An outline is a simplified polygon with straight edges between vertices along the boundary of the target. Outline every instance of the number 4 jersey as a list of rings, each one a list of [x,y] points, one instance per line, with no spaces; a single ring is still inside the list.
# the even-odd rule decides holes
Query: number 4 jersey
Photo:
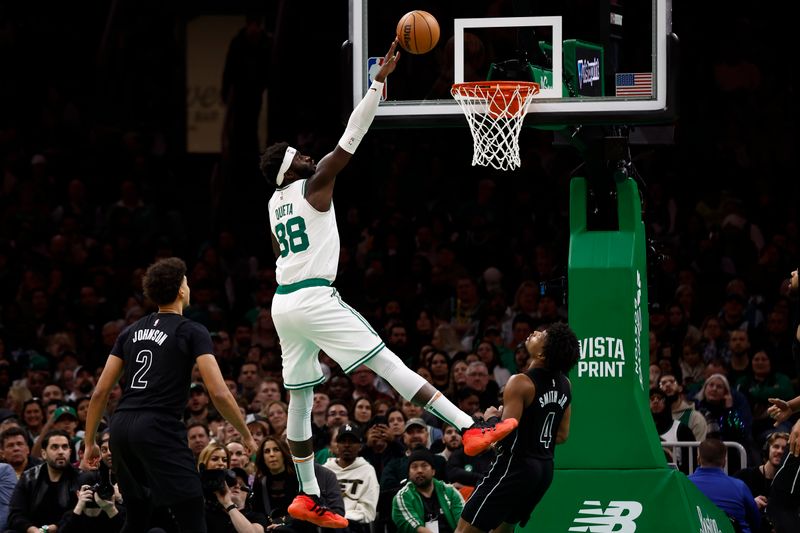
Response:
[[[519,436],[519,441],[515,447],[524,456],[528,458],[545,459],[552,459],[554,455],[555,439],[565,411],[571,402],[571,389],[568,379],[559,372],[554,372],[541,368],[534,368],[525,373],[535,385],[535,396],[533,402],[523,411],[518,428]]]
[[[331,282],[335,279],[339,260],[340,244],[333,202],[328,212],[321,212],[312,207],[305,198],[307,179],[292,182],[286,186],[276,189],[269,201],[269,211],[270,229],[280,248],[280,254],[276,262],[276,279],[279,285],[286,285],[314,278],[326,279]]]
[[[121,385],[123,392],[116,411],[156,411],[173,415],[177,418],[181,418],[187,405],[192,368],[198,356],[213,353],[212,341],[206,327],[175,313],[153,313],[142,318],[122,331],[116,341],[110,354],[124,360],[124,373]]]

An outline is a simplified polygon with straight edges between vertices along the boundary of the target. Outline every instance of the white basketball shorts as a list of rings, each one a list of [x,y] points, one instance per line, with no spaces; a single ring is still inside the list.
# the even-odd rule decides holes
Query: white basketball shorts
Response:
[[[335,288],[328,286],[306,286],[290,292],[281,292],[282,286],[275,294],[272,304],[272,316],[280,341],[282,356],[284,387],[289,390],[311,387],[325,380],[318,359],[319,350],[323,351],[340,365],[344,372],[349,373],[379,353],[385,346],[380,337],[360,314],[343,301]]]

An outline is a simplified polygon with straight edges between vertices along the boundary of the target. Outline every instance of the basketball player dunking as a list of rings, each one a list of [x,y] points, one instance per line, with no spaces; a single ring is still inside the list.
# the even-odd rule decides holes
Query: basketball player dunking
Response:
[[[89,402],[84,440],[86,448],[82,469],[87,469],[101,454],[95,442],[96,430],[107,404],[109,394],[124,372],[123,394],[110,422],[110,442],[113,459],[113,466],[127,510],[123,532],[146,531],[151,527],[150,518],[156,505],[168,507],[181,532],[201,533],[206,531],[204,498],[193,455],[187,444],[187,430],[181,419],[188,400],[192,368],[195,361],[215,407],[242,435],[250,452],[257,448],[238,406],[223,378],[214,355],[211,338],[205,327],[182,316],[183,309],[189,304],[190,290],[185,276],[186,266],[182,260],[173,257],[159,260],[147,269],[142,283],[145,295],[158,306],[158,312],[149,314],[123,330],[117,339]]]
[[[472,418],[456,407],[422,377],[406,367],[398,357],[386,347],[378,335],[361,315],[345,303],[331,284],[335,278],[339,259],[340,245],[332,197],[337,174],[347,165],[373,120],[376,112],[385,79],[394,70],[400,55],[394,41],[366,95],[353,111],[345,131],[337,146],[317,163],[311,158],[282,142],[268,147],[262,155],[261,166],[264,177],[277,187],[269,202],[269,214],[273,248],[276,256],[276,277],[279,284],[272,305],[272,315],[282,348],[284,386],[290,393],[287,436],[301,491],[289,507],[289,515],[323,527],[342,528],[347,526],[347,519],[319,505],[320,490],[314,474],[311,420],[314,386],[325,380],[317,358],[320,349],[335,360],[347,374],[363,363],[388,381],[402,396],[420,405],[462,431],[466,452],[473,455],[485,450],[491,443],[503,438],[516,427],[516,421],[511,419],[494,425],[476,424]]]
[[[519,420],[519,428],[497,444],[497,456],[488,474],[477,487],[465,505],[455,533],[499,532],[511,533],[517,524],[524,526],[528,521],[532,512],[551,484],[553,477],[554,445],[565,442],[569,432],[571,408],[571,384],[566,376],[579,359],[579,349],[577,337],[566,324],[556,323],[545,332],[535,331],[524,343],[532,361],[527,372],[514,375],[505,386],[503,394],[503,408],[499,411],[491,407],[484,415],[501,414],[504,420]]]
[[[768,500],[767,513],[777,533],[795,533],[800,531],[800,419],[792,427],[783,462],[773,479]],[[800,411],[800,395],[788,401],[772,398],[768,399],[773,405],[769,407],[768,412],[775,421],[775,427],[788,420],[794,412]],[[793,347],[795,362],[800,358],[800,324],[795,324]],[[790,293],[797,297],[799,289],[798,270],[792,271],[789,286]],[[796,316],[800,317],[800,309]]]

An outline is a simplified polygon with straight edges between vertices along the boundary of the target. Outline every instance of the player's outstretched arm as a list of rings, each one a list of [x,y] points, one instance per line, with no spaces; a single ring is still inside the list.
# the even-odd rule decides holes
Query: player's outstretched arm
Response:
[[[97,428],[107,405],[108,397],[122,375],[124,368],[124,363],[123,359],[112,354],[108,357],[103,370],[91,397],[88,408],[84,434],[85,454],[80,468],[88,467],[99,454],[99,448],[95,442]]]
[[[386,77],[395,69],[400,53],[396,51],[398,41],[394,40],[384,59],[384,61],[371,86],[362,100],[353,111],[350,117],[344,133],[334,150],[322,158],[317,165],[315,173],[308,181],[306,188],[306,198],[315,209],[326,212],[330,207],[336,175],[347,165],[370,126],[377,110]]]
[[[211,354],[203,354],[196,359],[201,376],[209,396],[219,413],[238,430],[244,440],[244,444],[252,454],[257,450],[257,446],[247,426],[236,401],[225,383],[215,357]]]

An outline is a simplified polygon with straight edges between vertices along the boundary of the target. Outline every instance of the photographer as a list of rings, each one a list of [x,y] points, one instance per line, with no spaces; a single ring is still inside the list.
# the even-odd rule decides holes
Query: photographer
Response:
[[[229,455],[227,449],[216,442],[211,442],[199,455],[198,464],[205,501],[205,512],[208,531],[218,532],[255,533],[263,533],[268,522],[265,516],[247,509],[248,496],[251,490],[247,483],[248,475],[242,468],[229,469]]]
[[[120,512],[115,503],[116,498],[113,492],[108,500],[101,498],[101,491],[95,486],[83,484],[77,492],[78,501],[71,513],[64,516],[57,531],[64,533],[74,532],[79,533],[89,531],[99,531],[113,533],[120,532],[124,524],[124,514]]]

